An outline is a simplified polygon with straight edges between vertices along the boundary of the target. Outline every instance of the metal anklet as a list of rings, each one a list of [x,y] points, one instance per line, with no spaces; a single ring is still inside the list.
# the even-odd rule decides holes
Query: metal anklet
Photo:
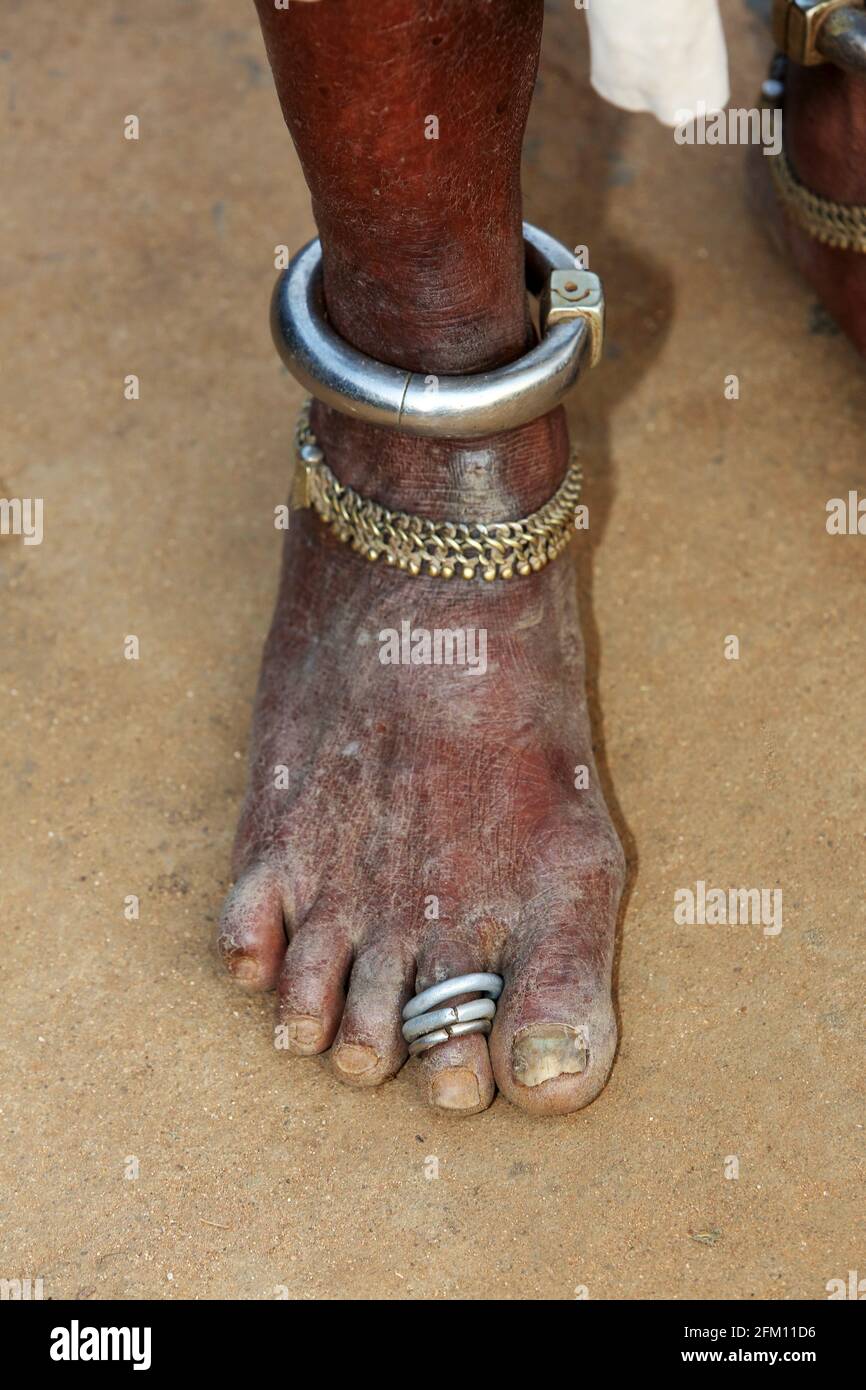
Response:
[[[426,437],[469,438],[492,434],[522,425],[553,410],[576,380],[585,354],[593,366],[601,357],[604,332],[604,295],[598,275],[575,267],[573,255],[561,243],[526,222],[523,226],[527,288],[539,297],[541,341],[515,362],[477,375],[449,376],[408,372],[380,362],[357,351],[334,331],[327,318],[323,292],[320,242],[314,239],[296,255],[276,284],[272,304],[272,330],[277,350],[291,373],[317,398],[341,412],[376,425]]]
[[[866,76],[866,14],[863,0],[774,0],[771,23],[776,44],[781,53],[800,65],[811,66],[828,62],[861,76]]]
[[[458,575],[469,581],[480,574],[484,580],[509,579],[538,571],[562,552],[574,534],[576,509],[580,497],[582,478],[580,462],[573,456],[564,480],[549,501],[532,514],[520,520],[491,523],[442,522],[392,510],[339,482],[324,460],[324,455],[309,424],[309,399],[300,413],[296,433],[296,469],[292,499],[294,508],[312,507],[339,539],[372,562],[380,559],[412,575],[448,579]]]
[[[475,1033],[489,1034],[496,1011],[496,1003],[503,989],[503,978],[498,974],[486,972],[475,972],[443,981],[419,993],[406,1004],[402,1012],[404,1040],[408,1043],[410,1056],[417,1055],[452,1038]],[[459,1005],[442,1006],[461,995],[482,992],[488,997]]]

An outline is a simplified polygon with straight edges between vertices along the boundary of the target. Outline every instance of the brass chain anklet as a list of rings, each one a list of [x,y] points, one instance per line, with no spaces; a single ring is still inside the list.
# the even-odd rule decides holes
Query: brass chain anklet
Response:
[[[840,203],[826,198],[814,192],[801,182],[794,172],[785,152],[781,150],[779,154],[770,157],[770,167],[778,200],[794,221],[814,239],[835,249],[844,249],[866,254],[866,205]]]
[[[541,508],[521,520],[490,523],[436,521],[393,510],[340,483],[325,462],[324,455],[309,424],[310,399],[300,411],[296,432],[296,468],[291,499],[295,508],[311,507],[340,540],[373,562],[380,558],[411,575],[448,579],[458,575],[468,580],[480,574],[484,580],[505,579],[536,573],[563,551],[575,532],[575,512],[581,494],[582,467],[573,454],[567,473],[555,493]]]
[[[837,202],[818,194],[807,187],[797,176],[783,147],[779,153],[768,157],[773,185],[778,202],[798,226],[814,239],[835,249],[844,249],[866,255],[866,205]],[[788,57],[781,53],[773,58],[768,76],[761,88],[761,105],[782,110]]]

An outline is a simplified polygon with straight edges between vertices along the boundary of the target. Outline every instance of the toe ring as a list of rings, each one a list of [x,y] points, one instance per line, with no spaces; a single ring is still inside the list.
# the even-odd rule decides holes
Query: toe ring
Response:
[[[423,1035],[435,1030],[466,1021],[475,1021],[485,1019],[492,1020],[496,1011],[496,1005],[492,998],[484,998],[455,1006],[450,1006],[426,1012],[406,1021],[403,1026],[403,1037],[408,1042],[412,1042]]]
[[[417,1056],[435,1046],[452,1038],[464,1036],[475,1033],[489,1035],[492,1027],[491,1019],[484,1019],[457,1023],[430,1032],[411,1042],[408,1049],[410,1056]]]
[[[442,981],[422,991],[406,1004],[402,1012],[403,1022],[402,1032],[412,1057],[450,1039],[474,1033],[489,1034],[496,1011],[496,1002],[503,988],[502,976],[487,972],[475,972]],[[447,1001],[472,993],[483,993],[486,997],[457,1005],[449,1005]]]

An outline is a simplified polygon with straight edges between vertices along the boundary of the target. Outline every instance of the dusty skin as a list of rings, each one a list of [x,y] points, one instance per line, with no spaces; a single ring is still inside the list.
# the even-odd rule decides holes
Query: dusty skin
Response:
[[[278,366],[266,325],[275,245],[299,246],[313,234],[308,197],[280,116],[253,9],[227,0],[98,6],[67,0],[46,32],[22,5],[5,16],[0,68],[8,189],[0,216],[14,255],[6,297],[2,495],[45,498],[45,539],[39,547],[1,538],[2,663],[3,1173],[2,1273],[45,1278],[45,1297],[354,1298],[637,1298],[825,1298],[828,1280],[864,1273],[862,1059],[865,559],[860,538],[826,535],[825,502],[863,485],[864,387],[859,358],[745,211],[742,148],[680,148],[661,127],[607,108],[587,90],[581,16],[568,3],[550,4],[522,171],[527,216],[568,240],[589,244],[608,293],[610,355],[568,402],[570,432],[581,440],[592,526],[577,552],[596,763],[631,870],[615,965],[620,1042],[608,1085],[586,1109],[542,1121],[501,1098],[469,1120],[428,1107],[424,1076],[413,1061],[382,1087],[359,1090],[339,1084],[326,1057],[297,1060],[273,1049],[273,999],[240,993],[208,946],[229,881],[232,839],[244,796],[251,707],[282,554],[272,510],[287,498],[290,435],[301,396]],[[674,892],[697,881],[784,888],[784,927],[775,939],[747,927],[675,927]],[[771,48],[752,9],[724,5],[736,104],[753,105]],[[141,140],[121,138],[127,112],[141,112]],[[141,400],[123,400],[123,376],[140,375]],[[740,634],[740,661],[721,658],[726,634]],[[139,662],[122,659],[128,633],[142,642]],[[724,376],[739,374],[740,400],[724,399]]]
[[[419,581],[383,565],[374,567],[332,539],[310,513],[295,513],[288,535],[277,609],[266,650],[255,721],[251,780],[235,852],[236,882],[223,913],[219,942],[235,979],[251,989],[279,989],[278,1015],[290,1052],[304,1057],[329,1049],[339,1078],[365,1088],[389,1079],[407,1058],[399,1024],[402,1006],[414,991],[455,975],[496,967],[507,977],[490,1042],[476,1035],[435,1047],[422,1062],[432,1104],[472,1113],[490,1105],[495,1088],[538,1115],[570,1111],[592,1100],[607,1079],[617,1039],[610,987],[614,929],[626,865],[599,788],[583,692],[583,661],[572,565],[566,557],[526,580],[495,584]],[[343,478],[352,457],[354,486],[409,511],[431,494],[450,516],[468,492],[487,519],[530,511],[548,473],[562,470],[568,454],[564,417],[561,412],[533,426],[471,447],[409,443],[331,417],[317,432]],[[486,668],[381,664],[379,635],[408,621],[413,629],[482,629],[486,634]],[[378,460],[365,488],[359,450]],[[425,917],[425,898],[433,894],[437,917]]]
[[[251,779],[235,851],[236,882],[221,918],[220,945],[233,976],[248,988],[278,989],[281,1040],[296,1057],[329,1051],[338,1078],[367,1089],[391,1078],[407,1058],[400,1011],[415,990],[470,972],[497,969],[506,980],[489,1043],[478,1034],[433,1049],[421,1063],[431,1103],[454,1112],[476,1114],[494,1099],[494,1079],[507,1098],[539,1116],[571,1112],[595,1098],[610,1072],[617,1036],[611,985],[614,933],[626,866],[593,762],[574,574],[574,549],[539,573],[496,582],[419,578],[370,564],[326,537],[316,517],[296,513],[287,536],[280,593],[264,657],[252,740]],[[279,100],[308,182],[321,241],[324,293],[330,321],[345,340],[376,358],[425,375],[483,371],[519,357],[533,338],[524,291],[519,150],[537,71],[543,18],[542,0],[496,0],[470,12],[457,0],[430,9],[414,0],[379,0],[374,24],[365,8],[338,0],[292,12],[259,0],[258,11]],[[553,496],[569,465],[568,431],[564,411],[473,443],[413,440],[317,407],[311,422],[338,479],[400,512],[490,522],[529,515]],[[381,664],[379,633],[409,627],[484,632],[487,668]],[[447,112],[439,139],[423,138],[426,110]]]

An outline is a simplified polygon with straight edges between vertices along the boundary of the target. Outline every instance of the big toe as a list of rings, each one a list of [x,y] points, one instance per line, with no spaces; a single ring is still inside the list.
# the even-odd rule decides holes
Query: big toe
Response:
[[[566,1114],[588,1105],[603,1089],[611,1069],[617,1042],[616,1021],[612,1003],[609,964],[589,948],[585,935],[572,928],[534,938],[519,951],[508,970],[490,1041],[490,1053],[498,1088],[511,1102],[534,1114]]]

